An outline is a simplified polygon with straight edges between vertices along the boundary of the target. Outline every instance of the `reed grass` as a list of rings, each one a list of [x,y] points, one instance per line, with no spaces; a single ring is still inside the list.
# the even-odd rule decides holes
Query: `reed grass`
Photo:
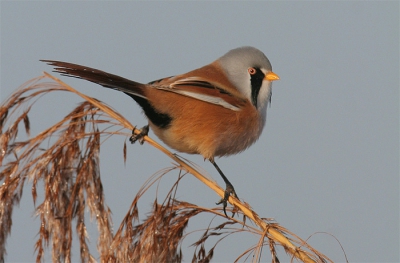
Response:
[[[211,262],[218,242],[243,232],[249,232],[258,236],[257,244],[249,248],[243,243],[243,251],[238,253],[236,261],[260,262],[268,250],[273,262],[279,262],[276,247],[281,246],[295,260],[306,262],[332,262],[330,259],[310,246],[307,242],[277,223],[260,217],[249,205],[233,197],[229,197],[230,209],[240,216],[226,219],[220,208],[205,208],[175,198],[180,179],[189,173],[222,197],[225,191],[213,181],[198,172],[195,166],[174,154],[145,135],[144,140],[173,160],[176,165],[170,169],[166,169],[150,177],[135,196],[130,208],[114,234],[111,209],[106,205],[99,165],[99,153],[103,138],[109,136],[130,136],[130,131],[140,132],[120,114],[104,103],[81,93],[49,74],[44,75],[27,82],[12,94],[0,107],[0,179],[3,183],[0,187],[0,263],[6,259],[6,241],[11,232],[13,208],[20,202],[27,181],[32,182],[31,194],[40,223],[35,248],[36,262],[44,261],[44,253],[51,250],[52,262],[71,262],[72,246],[72,238],[74,231],[78,238],[80,258],[81,262],[182,262],[182,241],[193,231],[186,233],[189,220],[200,214],[205,214],[210,216],[210,225],[193,245],[193,255],[192,262]],[[81,97],[83,101],[66,116],[52,126],[25,140],[18,140],[17,136],[22,128],[29,136],[30,130],[30,120],[28,116],[33,105],[44,95],[51,92],[70,92]],[[138,203],[145,192],[172,170],[178,171],[179,177],[161,203],[156,198],[146,218],[140,223],[139,218]],[[96,222],[98,231],[97,248],[100,258],[95,259],[88,247],[88,235],[85,223],[85,208]],[[37,190],[42,184],[44,196],[42,203],[37,203]],[[212,237],[221,237],[210,249],[206,249],[206,242]],[[211,224],[214,217],[223,218],[224,222],[216,226]],[[123,157],[126,161],[126,143]]]

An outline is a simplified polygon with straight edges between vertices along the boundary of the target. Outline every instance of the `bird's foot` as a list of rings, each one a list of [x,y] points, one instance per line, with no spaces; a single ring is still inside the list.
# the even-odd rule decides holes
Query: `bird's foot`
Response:
[[[149,125],[147,125],[142,128],[139,134],[135,134],[134,131],[136,130],[136,126],[132,131],[132,135],[129,139],[129,140],[131,143],[132,144],[136,142],[138,140],[141,145],[144,143],[144,136],[147,136],[149,131]]]
[[[223,211],[226,216],[227,218],[228,216],[226,212],[227,202],[229,198],[230,194],[231,195],[236,198],[238,198],[237,194],[236,193],[232,184],[227,184],[226,187],[224,194],[224,197],[217,203],[215,204],[219,205],[222,204],[223,206]],[[232,216],[230,217],[234,217],[235,213],[236,212],[232,212]]]

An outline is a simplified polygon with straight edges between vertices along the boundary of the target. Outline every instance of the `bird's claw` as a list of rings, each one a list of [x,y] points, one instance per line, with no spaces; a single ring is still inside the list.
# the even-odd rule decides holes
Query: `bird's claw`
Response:
[[[136,126],[132,131],[132,134],[129,140],[131,143],[132,144],[136,142],[137,140],[142,145],[144,142],[144,136],[147,136],[149,131],[149,126],[147,125],[142,128],[141,129],[140,133],[136,134],[133,132],[136,130]]]
[[[215,204],[219,205],[222,204],[223,206],[223,211],[226,217],[228,217],[227,213],[226,212],[227,202],[229,198],[230,194],[231,195],[236,198],[238,198],[238,197],[232,185],[230,184],[228,185],[227,183],[226,188],[224,194],[224,196],[220,201]],[[236,212],[232,212],[232,216],[230,217],[234,217],[235,213]]]

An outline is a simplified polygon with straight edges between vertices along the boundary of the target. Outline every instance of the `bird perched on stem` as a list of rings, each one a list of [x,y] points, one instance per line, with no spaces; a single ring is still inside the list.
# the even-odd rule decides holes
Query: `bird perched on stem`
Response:
[[[140,83],[106,72],[80,65],[65,62],[49,60],[41,60],[55,67],[55,71],[63,75],[87,80],[109,88],[121,91],[131,97],[140,105],[148,119],[150,127],[159,139],[170,147],[178,151],[191,154],[200,154],[214,165],[226,184],[225,196],[216,204],[222,204],[226,216],[227,201],[230,195],[237,196],[233,186],[217,165],[214,158],[238,153],[246,149],[258,139],[266,122],[266,109],[271,99],[272,89],[272,81],[279,80],[278,75],[272,72],[272,66],[267,57],[259,50],[253,47],[240,47],[230,51],[210,64],[183,74],[154,81],[147,84]],[[142,135],[146,135],[148,130],[146,126],[142,131]],[[132,141],[138,138],[132,137]]]

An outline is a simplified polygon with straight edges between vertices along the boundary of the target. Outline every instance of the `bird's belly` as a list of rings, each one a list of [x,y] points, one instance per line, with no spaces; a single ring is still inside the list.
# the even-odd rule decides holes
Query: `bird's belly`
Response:
[[[173,120],[170,127],[162,129],[150,123],[152,129],[156,135],[166,144],[177,151],[192,154],[200,154],[205,158],[209,159],[215,157],[236,154],[246,149],[254,143],[259,137],[264,126],[264,122],[258,114],[253,114],[256,116],[243,116],[243,113],[237,113],[232,111],[228,111],[229,115],[225,116],[227,118],[217,118],[211,114],[205,115],[200,118],[192,118],[189,123],[181,123],[185,118]]]

